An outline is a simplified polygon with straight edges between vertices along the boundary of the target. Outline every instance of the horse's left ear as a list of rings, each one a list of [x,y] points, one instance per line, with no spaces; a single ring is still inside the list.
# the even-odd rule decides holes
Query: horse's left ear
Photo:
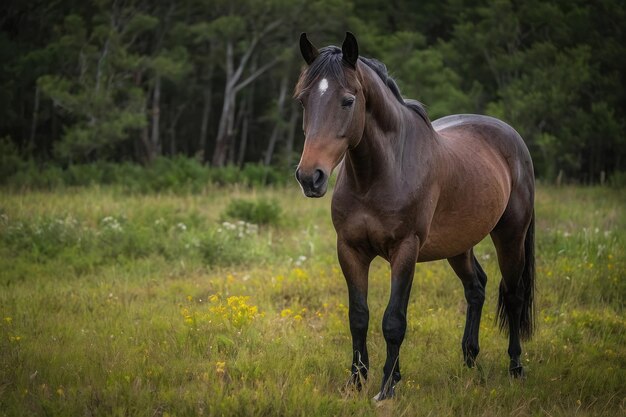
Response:
[[[343,61],[353,68],[356,68],[356,64],[359,55],[358,50],[358,44],[356,38],[351,32],[347,32],[344,40],[342,46]]]

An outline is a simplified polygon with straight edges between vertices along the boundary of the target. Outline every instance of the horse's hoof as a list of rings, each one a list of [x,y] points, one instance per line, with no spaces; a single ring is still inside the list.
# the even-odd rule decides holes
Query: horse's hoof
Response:
[[[384,396],[382,392],[380,392],[371,399],[376,403],[380,402],[387,399],[392,398],[390,397]]]
[[[466,356],[465,359],[465,363],[467,367],[471,369],[475,367],[476,363],[476,358],[471,356]]]
[[[476,349],[468,347],[464,347],[463,349],[464,359],[465,363],[468,368],[474,368],[479,351],[476,347]]]
[[[509,369],[509,373],[511,377],[516,379],[520,378],[524,378],[525,376],[524,370],[522,366],[517,366]]]
[[[375,402],[378,402],[389,399],[393,398],[395,395],[395,384],[385,389],[385,387],[375,396],[371,399]]]
[[[366,375],[364,375],[359,372],[355,372],[351,374],[351,375],[345,386],[346,390],[353,389],[351,390],[361,391],[363,386],[367,379]]]

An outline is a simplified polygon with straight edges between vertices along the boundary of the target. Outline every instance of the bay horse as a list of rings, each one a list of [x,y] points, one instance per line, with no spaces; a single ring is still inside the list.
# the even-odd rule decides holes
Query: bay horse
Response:
[[[367,299],[369,265],[376,256],[384,257],[391,265],[390,298],[383,317],[382,328],[386,344],[386,356],[381,387],[375,401],[392,397],[401,378],[399,356],[407,325],[406,314],[416,263],[446,259],[462,282],[467,303],[466,323],[461,345],[465,363],[470,367],[474,366],[479,350],[479,328],[487,278],[473,251],[473,247],[489,234],[495,246],[502,279],[500,283],[497,318],[501,329],[508,333],[509,374],[513,377],[523,377],[520,340],[530,339],[533,331],[534,255],[534,174],[530,154],[520,135],[509,125],[495,118],[470,114],[446,116],[431,123],[422,104],[414,100],[404,100],[397,86],[381,62],[359,56],[357,39],[348,31],[341,48],[330,46],[318,50],[303,33],[300,38],[300,50],[306,64],[296,85],[294,96],[303,106],[304,148],[295,175],[306,197],[321,197],[326,193],[329,175],[339,165],[338,174],[332,198],[332,221],[337,234],[338,259],[347,284],[349,300],[349,319],[353,352],[350,383],[358,390],[367,376],[369,365],[366,337],[369,319]]]

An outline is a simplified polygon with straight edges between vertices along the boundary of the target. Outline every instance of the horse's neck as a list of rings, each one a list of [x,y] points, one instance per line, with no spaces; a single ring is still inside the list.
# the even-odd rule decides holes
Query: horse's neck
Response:
[[[420,158],[428,158],[432,153],[432,147],[436,145],[436,135],[430,126],[415,112],[398,101],[389,89],[369,67],[363,74],[364,91],[367,103],[367,114],[365,124],[364,134],[358,146],[348,152],[345,163],[346,172],[354,186],[364,191],[377,180],[389,181],[400,180],[405,176],[415,177],[418,173],[414,171],[422,165]]]

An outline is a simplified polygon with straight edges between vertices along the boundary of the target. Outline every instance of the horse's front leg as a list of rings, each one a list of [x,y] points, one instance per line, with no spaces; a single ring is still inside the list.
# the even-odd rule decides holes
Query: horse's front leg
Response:
[[[352,247],[339,238],[337,247],[339,262],[346,280],[349,296],[349,319],[352,338],[352,350],[353,356],[351,368],[352,373],[349,384],[360,390],[362,386],[362,382],[367,379],[367,374],[369,366],[369,361],[366,343],[369,319],[369,311],[367,303],[368,281],[369,266],[373,258],[357,248]]]
[[[378,401],[394,396],[395,386],[401,379],[399,357],[400,347],[404,339],[407,325],[406,315],[417,256],[418,240],[415,236],[401,242],[395,249],[391,255],[391,292],[389,302],[383,317],[382,327],[387,347],[387,355],[384,367],[384,373],[380,392],[373,398]]]

